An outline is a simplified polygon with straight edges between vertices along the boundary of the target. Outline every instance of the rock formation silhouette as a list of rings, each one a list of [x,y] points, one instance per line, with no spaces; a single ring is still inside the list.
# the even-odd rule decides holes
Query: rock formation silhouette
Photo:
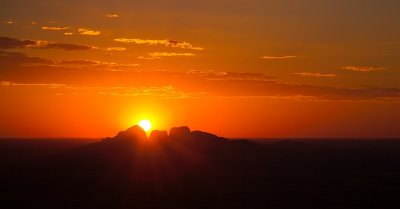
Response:
[[[136,125],[134,126],[129,128],[125,131],[122,131],[117,134],[114,138],[116,140],[128,140],[134,142],[136,142],[147,139],[146,133],[145,132],[140,126]]]
[[[171,128],[170,133],[169,131],[169,135],[170,137],[180,139],[189,137],[190,133],[190,128],[186,126],[183,126],[179,127],[175,127]]]
[[[150,135],[149,140],[153,141],[157,140],[158,141],[164,141],[168,139],[168,135],[167,131],[163,131],[156,130],[152,131]]]

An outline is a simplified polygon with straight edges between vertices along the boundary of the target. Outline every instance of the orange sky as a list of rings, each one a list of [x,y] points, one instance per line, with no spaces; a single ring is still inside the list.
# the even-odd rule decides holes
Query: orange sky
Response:
[[[185,125],[227,137],[337,137],[341,138],[368,137],[400,137],[400,27],[400,2],[393,0],[341,0],[331,1],[310,0],[302,1],[254,0],[208,1],[159,0],[138,2],[123,0],[116,1],[96,0],[75,1],[49,0],[34,1],[22,0],[1,0],[0,8],[0,137],[101,137],[110,136],[135,124],[144,117],[152,120],[154,129],[168,129],[173,126]]]

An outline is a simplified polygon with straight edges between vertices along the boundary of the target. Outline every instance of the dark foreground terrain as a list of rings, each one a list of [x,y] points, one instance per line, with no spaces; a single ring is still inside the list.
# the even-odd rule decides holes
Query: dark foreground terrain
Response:
[[[168,133],[156,130],[147,140],[145,133],[138,127],[134,126],[126,131],[120,132],[117,136],[96,142],[81,140],[63,140],[55,142],[50,140],[0,140],[0,208],[137,208],[141,209],[174,208],[190,209],[195,208],[207,209],[242,208],[304,208],[337,209],[357,208],[361,209],[374,208],[379,209],[400,208],[400,141],[392,140],[310,141],[284,141],[262,144],[244,140],[228,140],[208,133],[197,131],[190,132],[187,127],[174,128]]]

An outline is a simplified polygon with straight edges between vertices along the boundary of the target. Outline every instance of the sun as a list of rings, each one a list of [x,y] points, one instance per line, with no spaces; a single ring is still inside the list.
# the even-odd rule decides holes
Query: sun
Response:
[[[151,129],[152,125],[150,121],[146,119],[144,119],[140,121],[139,124],[140,127],[143,128],[144,131],[149,131]]]

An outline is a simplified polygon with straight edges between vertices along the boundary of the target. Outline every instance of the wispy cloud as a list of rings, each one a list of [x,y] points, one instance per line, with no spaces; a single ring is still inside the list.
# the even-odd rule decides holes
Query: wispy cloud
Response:
[[[0,66],[40,66],[44,69],[53,68],[70,70],[105,71],[118,71],[133,72],[138,71],[137,68],[140,64],[124,63],[106,62],[94,60],[66,60],[56,61],[38,57],[34,57],[28,56],[22,53],[17,52],[13,52],[3,51],[0,50]]]
[[[72,32],[65,32],[64,35],[67,36],[71,36],[75,34]]]
[[[264,75],[266,74],[259,73],[237,72],[215,71],[206,71],[190,70],[185,73],[189,76],[201,78],[210,81],[263,81],[270,81],[275,78],[275,77]]]
[[[362,101],[385,102],[400,102],[400,89],[394,88],[380,88],[376,87],[360,88],[340,88],[283,83],[275,81],[253,82],[244,82],[234,80],[224,81],[216,80],[202,83],[194,89],[176,86],[168,85],[150,86],[152,85],[138,86],[124,85],[106,86],[68,85],[60,83],[28,83],[8,81],[0,81],[0,87],[6,88],[9,87],[35,87],[57,89],[59,95],[71,93],[68,91],[98,94],[112,96],[145,97],[184,98],[244,98],[255,99],[260,98],[283,99],[299,100],[318,101]],[[141,72],[136,72],[135,76],[144,76]],[[175,77],[180,75],[185,76],[181,74],[174,74]]]
[[[162,71],[149,71],[138,69],[136,64],[126,64],[89,60],[75,60],[53,61],[37,57],[30,57],[17,52],[0,51],[0,62],[2,79],[1,87],[5,88],[15,86],[31,88],[35,86],[42,87],[61,86],[52,84],[64,83],[75,86],[65,87],[65,91],[56,91],[62,93],[71,91],[95,94],[100,93],[104,95],[121,96],[157,96],[162,95],[166,97],[182,98],[194,96],[198,97],[249,98],[270,98],[301,99],[313,101],[367,101],[400,102],[400,88],[369,87],[351,88],[341,88],[329,86],[309,85],[286,82],[281,82],[276,78],[260,73],[233,72],[223,71],[190,71],[186,72]],[[102,87],[96,87],[98,80],[102,80],[107,75],[107,80]],[[304,76],[309,74],[298,74]]]
[[[79,68],[79,69],[94,70],[118,71],[136,71],[136,68],[140,65],[138,64],[124,64],[112,62],[105,62],[94,60],[65,60],[63,61],[55,62],[56,66],[72,67],[71,66],[76,69]]]
[[[57,62],[57,64],[62,65],[96,65],[101,63],[100,61],[88,60],[65,60]]]
[[[341,68],[343,69],[341,70],[354,71],[363,72],[367,72],[383,70],[385,69],[382,67],[363,66],[345,66]]]
[[[327,73],[323,73],[307,72],[300,72],[298,73],[293,73],[293,74],[302,76],[307,77],[317,77],[330,78],[334,78],[338,76],[335,74]]]
[[[22,40],[6,37],[0,37],[0,49],[4,49],[25,48],[46,49],[61,49],[69,51],[78,50],[84,50],[97,49],[97,47],[87,46],[83,45],[71,44],[52,42],[41,40]]]
[[[4,87],[11,86],[28,86],[26,87],[33,86],[43,87],[52,88],[57,88],[64,87],[68,86],[64,84],[48,83],[18,83],[7,81],[1,81],[0,84],[0,86],[6,86]]]
[[[179,48],[186,49],[198,50],[202,50],[205,48],[200,47],[196,47],[194,46],[190,43],[182,41],[173,40],[169,39],[161,40],[141,39],[136,39],[122,38],[118,38],[113,40],[117,42],[130,43],[138,44],[153,45],[161,45],[169,47]]]
[[[78,30],[79,34],[84,35],[96,36],[101,34],[101,32],[100,31],[96,31],[91,29],[83,28],[79,28]]]
[[[40,28],[43,30],[58,31],[70,29],[70,27],[56,27],[48,26],[44,26]]]
[[[8,20],[9,21],[5,21],[2,23],[6,24],[11,25],[15,23],[14,21]]]
[[[127,49],[123,47],[109,47],[104,49],[107,51],[124,51]]]
[[[76,91],[82,91],[89,92],[102,95],[113,96],[136,97],[143,97],[180,98],[199,97],[203,97],[209,94],[202,92],[184,91],[177,88],[171,85],[161,86],[132,87],[124,86],[90,86],[70,85],[55,83],[21,83],[6,81],[0,81],[0,87],[6,88],[9,87],[37,87],[44,88],[57,89],[58,93],[55,95],[68,95],[68,91],[73,90],[77,95]]]
[[[188,57],[195,56],[195,54],[191,53],[179,53],[163,52],[152,52],[154,53],[149,53],[150,58],[159,59],[163,57],[175,57],[179,56]]]
[[[138,59],[145,60],[153,60],[158,58],[151,57],[139,56]]]
[[[35,44],[25,46],[28,48],[47,49],[62,49],[68,51],[80,50],[84,50],[97,49],[96,47],[81,45],[72,44],[58,43],[45,41],[39,40],[40,41],[36,41]]]
[[[34,57],[28,56],[22,53],[15,52],[11,52],[3,51],[0,50],[0,64],[4,66],[7,65],[23,65],[30,64],[28,65],[35,64],[39,64],[50,65],[54,64],[53,61],[38,57]]]
[[[118,18],[119,18],[119,15],[117,14],[107,14],[106,17],[109,18],[113,19]]]
[[[19,48],[23,48],[30,45],[34,45],[36,42],[37,41],[29,40],[22,40],[6,37],[0,37],[0,49],[8,49]]]
[[[284,55],[286,56],[265,56],[261,57],[262,59],[273,60],[278,60],[287,59],[291,59],[298,58],[298,56],[288,55]]]
[[[206,93],[202,92],[189,92],[181,90],[178,89],[170,85],[166,86],[162,86],[156,87],[158,86],[142,87],[128,87],[117,89],[104,89],[103,91],[99,91],[98,94],[112,96],[118,96],[139,97],[152,97],[175,98],[182,98],[197,97],[206,95]]]

